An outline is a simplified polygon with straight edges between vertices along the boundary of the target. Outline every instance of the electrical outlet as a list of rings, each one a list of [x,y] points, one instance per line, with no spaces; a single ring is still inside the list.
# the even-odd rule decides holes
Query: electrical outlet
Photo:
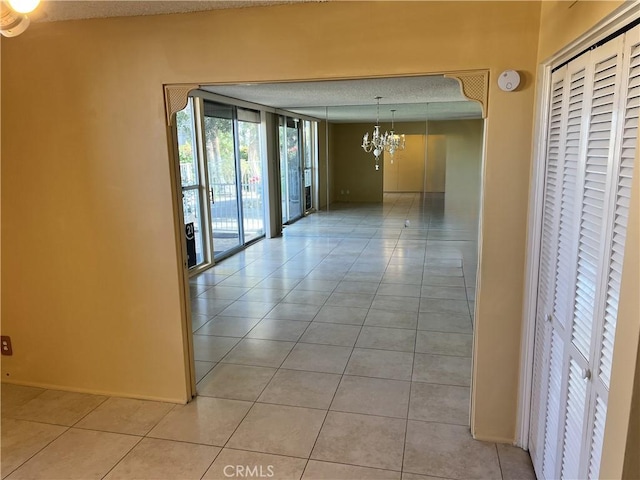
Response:
[[[350,192],[347,188],[346,193],[348,196],[350,193]]]
[[[12,353],[12,349],[11,340],[9,336],[0,336],[0,342],[1,354],[4,355],[11,356],[13,352]]]

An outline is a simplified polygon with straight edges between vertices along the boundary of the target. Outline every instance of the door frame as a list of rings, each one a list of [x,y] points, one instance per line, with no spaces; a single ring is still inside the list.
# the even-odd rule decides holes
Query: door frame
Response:
[[[191,96],[198,96],[215,101],[261,111],[262,123],[265,144],[268,135],[273,135],[278,141],[278,115],[294,116],[300,120],[308,119],[317,122],[317,142],[321,141],[319,133],[321,122],[325,122],[325,156],[327,175],[329,171],[329,124],[326,113],[324,119],[301,115],[282,109],[260,105],[203,90],[203,86],[212,85],[227,85],[227,82],[213,83],[171,83],[163,85],[166,128],[170,169],[170,176],[177,254],[176,260],[179,273],[182,328],[186,371],[188,401],[196,396],[196,382],[194,357],[189,275],[182,209],[178,204],[180,179],[176,127],[175,120],[177,111],[186,107],[185,99]],[[482,106],[483,132],[482,161],[481,174],[483,178],[486,161],[489,79],[489,69],[473,69],[469,70],[428,71],[399,74],[390,74],[381,76],[388,79],[434,75],[439,75],[457,80],[464,93],[464,85],[480,81],[483,85],[482,91],[475,91],[473,96],[465,95],[467,99],[477,102]],[[267,238],[277,237],[282,231],[280,203],[276,198],[275,211],[265,206],[265,225]],[[269,201],[272,200],[271,195],[277,196],[279,177],[275,180],[271,178],[273,171],[279,171],[279,161],[274,165],[268,164],[266,176],[269,180],[265,186]],[[302,80],[307,82],[320,81],[369,79],[378,77],[362,76],[349,77],[310,78]],[[474,403],[473,399],[475,363],[472,353],[470,411],[470,417],[473,416]],[[483,209],[481,205],[478,245],[479,252],[482,244],[482,213]],[[328,212],[331,198],[330,177],[326,180]],[[317,171],[320,169],[321,151],[318,143]],[[481,204],[484,196],[484,180],[481,187]],[[480,278],[481,265],[479,261],[477,273]],[[474,330],[474,353],[477,335]],[[274,114],[272,119],[268,119],[268,113]],[[318,171],[318,188],[320,184]],[[277,231],[273,231],[275,225]]]
[[[526,450],[529,446],[534,350],[541,241],[543,213],[544,183],[546,166],[545,157],[547,146],[547,132],[549,121],[548,103],[551,95],[551,74],[553,69],[562,64],[636,20],[640,19],[640,5],[625,3],[590,29],[552,56],[541,63],[538,68],[538,83],[536,95],[536,110],[534,124],[532,163],[528,212],[527,245],[527,254],[525,270],[525,283],[523,309],[523,325],[521,339],[520,372],[516,434],[516,445]]]

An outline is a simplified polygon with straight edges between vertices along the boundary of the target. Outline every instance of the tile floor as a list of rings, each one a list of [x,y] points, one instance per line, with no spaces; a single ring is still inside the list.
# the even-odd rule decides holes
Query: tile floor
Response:
[[[476,262],[476,218],[445,209],[441,198],[398,193],[386,196],[383,205],[337,205],[328,212],[318,212],[286,228],[283,238],[261,241],[192,280],[193,331],[199,397],[185,406],[6,385],[2,386],[2,479],[203,479],[246,478],[337,479],[534,479],[528,453],[513,447],[472,440],[468,429],[473,309]]]

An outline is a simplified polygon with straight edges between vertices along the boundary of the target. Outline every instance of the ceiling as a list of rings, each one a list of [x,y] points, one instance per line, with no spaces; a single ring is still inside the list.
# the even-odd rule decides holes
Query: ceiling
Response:
[[[478,103],[467,100],[462,94],[458,81],[439,75],[419,76],[312,82],[202,86],[203,90],[229,97],[289,111],[338,123],[355,122],[370,122],[375,119],[377,110],[375,97],[380,96],[380,121],[390,121],[392,116],[391,109],[395,110],[395,121],[412,121],[481,118],[481,108]]]
[[[462,95],[458,81],[438,75],[402,77],[313,82],[203,86],[203,89],[218,94],[317,118],[327,119],[333,122],[372,122],[376,115],[375,97],[381,96],[380,117],[381,122],[391,121],[391,109],[395,110],[396,121],[412,121],[481,118],[481,109],[478,103],[469,101]],[[103,0],[43,0],[36,11],[29,15],[33,22],[48,22],[79,19],[183,13],[210,10],[322,1],[326,0],[187,0],[173,1]]]
[[[42,0],[41,4],[34,12],[29,15],[30,19],[35,22],[45,22],[95,18],[131,16],[152,15],[176,13],[184,13],[210,10],[286,4],[320,0],[197,0],[193,1],[187,0],[170,1],[162,0],[153,1],[117,0]]]

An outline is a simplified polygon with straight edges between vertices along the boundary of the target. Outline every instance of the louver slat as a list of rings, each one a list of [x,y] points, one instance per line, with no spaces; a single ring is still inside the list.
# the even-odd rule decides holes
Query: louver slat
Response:
[[[569,86],[569,106],[567,114],[567,123],[566,144],[572,146],[566,148],[563,160],[563,171],[560,204],[560,218],[558,232],[558,245],[556,269],[556,292],[554,304],[554,311],[555,317],[563,327],[567,327],[571,319],[570,302],[571,291],[570,286],[572,274],[574,268],[571,256],[574,226],[576,190],[578,171],[581,129],[581,120],[583,112],[583,106],[585,79],[585,69],[583,68],[571,74]]]
[[[560,408],[562,384],[562,364],[564,353],[564,345],[561,337],[554,331],[551,336],[549,374],[549,383],[546,403],[547,407],[546,411],[543,468],[543,474],[545,478],[555,478],[557,444],[558,446]]]
[[[587,381],[582,377],[582,373],[578,364],[575,360],[571,359],[569,369],[567,403],[567,409],[565,419],[564,438],[564,442],[562,464],[562,478],[571,479],[576,479],[580,478],[579,474],[580,464],[580,447],[582,440],[584,417],[584,411],[586,402],[587,386]]]
[[[564,140],[561,120],[565,86],[565,82],[561,79],[553,84],[549,123],[547,154],[547,168],[545,178],[545,185],[540,268],[540,283],[538,293],[538,303],[540,307],[537,314],[535,341],[537,345],[546,345],[549,339],[543,311],[549,311],[545,305],[549,305],[553,301],[555,257],[553,253],[556,249],[555,234],[557,229],[556,225],[558,194],[558,187],[559,161],[561,153],[561,146]],[[540,348],[535,351],[534,357],[532,407],[532,412],[539,412],[545,409],[546,404],[548,365],[548,350]],[[531,421],[530,438],[530,449],[533,461],[537,469],[541,465],[544,452],[544,439],[546,419],[533,413]]]
[[[605,203],[605,194],[607,186],[607,167],[610,156],[612,142],[613,114],[615,108],[616,64],[618,56],[614,55],[595,63],[593,78],[593,101],[589,114],[589,127],[587,137],[587,151],[585,165],[584,187],[581,206],[582,214],[579,228],[577,278],[575,293],[572,329],[572,342],[585,359],[588,360],[594,324],[595,306],[595,293],[598,283],[598,272]]]
[[[623,260],[628,219],[629,203],[638,131],[638,119],[640,112],[640,41],[629,47],[627,60],[629,65],[625,69],[629,74],[627,88],[623,98],[624,114],[620,152],[620,160],[616,182],[617,186],[615,198],[613,221],[613,235],[608,265],[607,286],[601,349],[599,353],[598,376],[608,391],[610,384],[610,379],[613,356],[613,346],[615,335]]]
[[[595,413],[593,420],[592,433],[592,438],[590,448],[590,456],[588,474],[588,479],[599,479],[600,463],[603,443],[607,409],[607,405],[600,396],[597,395]]]

